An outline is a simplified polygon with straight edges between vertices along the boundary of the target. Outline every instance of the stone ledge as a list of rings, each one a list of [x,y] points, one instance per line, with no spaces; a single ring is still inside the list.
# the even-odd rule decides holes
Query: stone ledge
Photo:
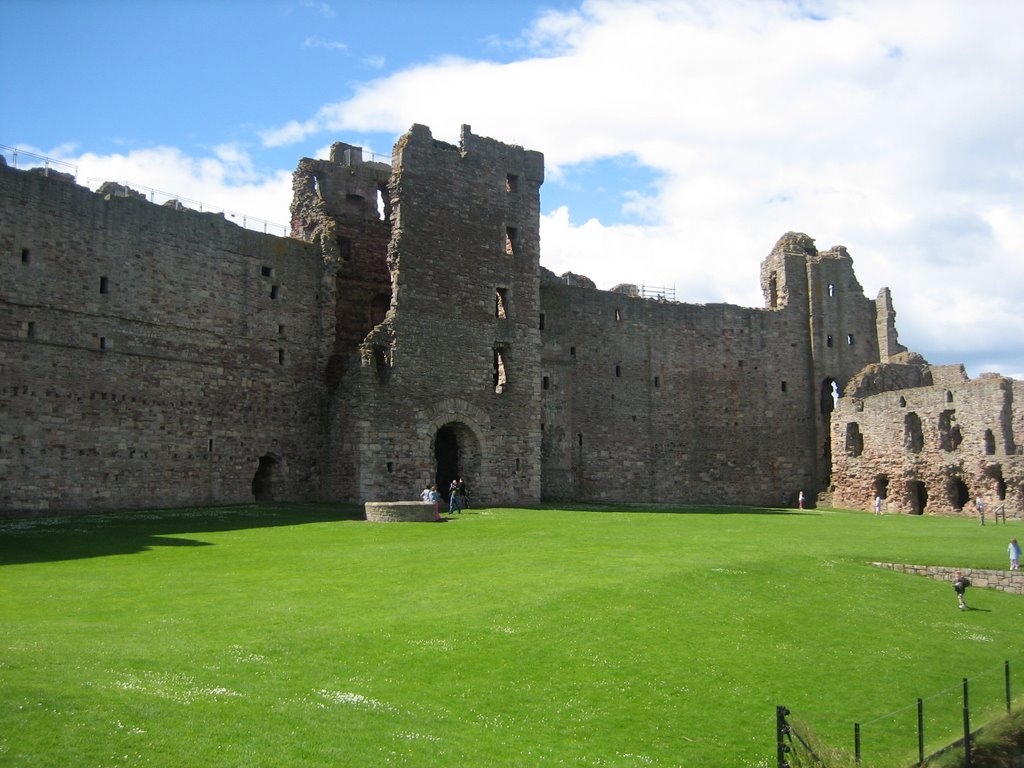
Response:
[[[961,567],[960,572],[969,579],[972,587],[993,589],[1020,595],[1024,595],[1024,571],[997,570],[987,569],[976,569]],[[946,582],[952,583],[954,572],[959,569],[954,566],[930,566],[907,564],[872,562],[874,566],[895,571],[923,576]]]
[[[378,502],[365,502],[364,507],[366,519],[371,522],[432,522],[436,521],[434,504],[417,501],[404,501]]]

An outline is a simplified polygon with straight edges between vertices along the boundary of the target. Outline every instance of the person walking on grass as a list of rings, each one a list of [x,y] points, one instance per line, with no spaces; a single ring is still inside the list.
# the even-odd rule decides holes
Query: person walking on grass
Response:
[[[1010,561],[1010,570],[1018,570],[1021,553],[1021,548],[1016,538],[1012,538],[1008,546],[1008,553]]]
[[[970,586],[970,580],[962,575],[961,570],[957,569],[954,575],[953,587],[957,595],[958,603],[960,610],[966,610],[967,606],[964,599],[964,595],[966,588]]]

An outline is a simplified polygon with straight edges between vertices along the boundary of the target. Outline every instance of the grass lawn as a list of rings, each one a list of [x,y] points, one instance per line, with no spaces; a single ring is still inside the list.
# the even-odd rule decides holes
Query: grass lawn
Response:
[[[916,759],[916,699],[924,697],[929,750],[961,735],[962,677],[970,678],[973,722],[1003,710],[1003,661],[1010,660],[1015,699],[1024,688],[1024,598],[988,590],[968,590],[969,611],[959,612],[951,585],[871,567],[873,560],[1005,569],[1008,538],[1024,534],[1019,524],[981,527],[968,520],[845,512],[700,508],[666,511],[471,509],[445,524],[372,524],[356,519],[358,510],[318,505],[283,505],[0,522],[0,766],[35,766],[239,766],[674,766],[775,767],[775,705],[783,704],[827,742],[853,750],[853,723],[860,723],[864,766],[907,766]]]

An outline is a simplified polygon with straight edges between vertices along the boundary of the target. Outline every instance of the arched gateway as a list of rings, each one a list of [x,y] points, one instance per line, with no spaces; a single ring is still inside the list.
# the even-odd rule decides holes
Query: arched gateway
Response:
[[[435,465],[435,482],[440,493],[447,498],[447,491],[453,479],[464,478],[471,484],[480,476],[481,456],[480,441],[472,428],[462,421],[451,421],[439,427],[434,436],[432,449]]]

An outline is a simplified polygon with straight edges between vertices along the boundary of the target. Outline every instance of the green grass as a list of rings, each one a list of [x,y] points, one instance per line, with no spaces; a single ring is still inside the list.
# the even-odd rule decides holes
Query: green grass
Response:
[[[354,509],[308,505],[102,515],[53,521],[0,520],[0,765],[9,766],[624,766],[775,766],[775,705],[784,704],[825,742],[851,751],[854,722],[861,723],[864,766],[907,766],[916,758],[916,698],[925,698],[929,749],[961,735],[961,678],[970,677],[974,722],[1003,708],[1002,663],[1010,659],[1016,690],[1024,686],[1024,599],[990,590],[969,590],[970,611],[959,612],[951,585],[870,567],[873,560],[1004,568],[1006,543],[1018,525],[980,527],[967,520],[838,512],[692,508],[669,511],[472,509],[445,524],[371,524],[355,519]]]

